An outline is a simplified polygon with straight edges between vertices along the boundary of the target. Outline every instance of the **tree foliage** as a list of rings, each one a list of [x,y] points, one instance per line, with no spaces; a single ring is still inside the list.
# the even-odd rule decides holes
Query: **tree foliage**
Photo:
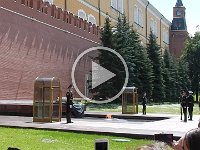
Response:
[[[196,71],[200,72],[197,68],[199,67],[197,62],[200,62],[199,58],[200,53],[195,50],[199,48],[198,45],[197,39],[195,43],[192,38],[187,44],[188,46],[185,51],[184,56],[184,60],[188,60],[186,61],[178,60],[172,57],[168,50],[165,50],[164,54],[161,58],[161,52],[160,47],[157,43],[157,39],[154,34],[150,31],[149,40],[146,48],[142,45],[138,34],[128,23],[125,15],[119,16],[117,24],[113,28],[111,25],[108,16],[105,20],[105,24],[101,32],[101,38],[102,46],[111,48],[117,52],[122,56],[126,63],[128,68],[129,74],[128,86],[134,86],[138,88],[139,95],[141,96],[143,92],[147,92],[147,94],[152,96],[153,100],[156,102],[160,102],[164,100],[172,101],[176,101],[180,95],[181,89],[189,89],[190,84],[188,74],[188,68],[190,72],[190,77],[193,79],[191,83],[196,87],[196,82],[199,78]],[[95,58],[101,66],[112,72],[116,74],[115,77],[93,89],[92,90],[95,99],[107,99],[112,97],[116,95],[121,89],[124,83],[125,77],[125,72],[123,64],[119,58],[111,53],[104,51],[99,50],[99,56]],[[189,49],[192,47],[192,50]]]
[[[118,22],[114,28],[115,29],[112,33],[112,27],[111,27],[109,18],[106,18],[104,26],[101,33],[101,41],[103,46],[106,47],[112,48],[122,56],[126,63],[128,68],[129,74],[128,86],[134,86],[138,88],[140,93],[145,91],[150,93],[152,88],[152,67],[145,48],[141,45],[141,41],[139,39],[139,35],[132,28],[127,21],[127,20],[124,14],[118,18]],[[106,98],[107,96],[111,97],[118,92],[122,87],[124,83],[125,77],[125,70],[123,65],[118,58],[114,55],[110,53],[104,51],[100,51],[98,57],[96,58],[101,66],[116,74],[116,77],[111,79],[107,83],[103,84],[92,90],[96,99],[100,98]]]
[[[183,58],[188,64],[189,77],[190,77],[192,89],[194,92],[195,90],[196,96],[197,101],[198,99],[199,84],[200,80],[200,48],[200,32],[196,32],[194,36],[195,37],[192,37],[187,41],[185,49],[184,48]]]
[[[137,31],[132,30],[130,33],[130,47],[132,54],[133,57],[134,55],[133,63],[135,64],[132,78],[130,78],[130,82],[139,89],[139,94],[141,94],[145,92],[149,95],[151,94],[152,86],[152,67],[150,61],[150,60],[148,57],[147,50],[141,45],[141,41],[139,39],[139,35],[135,32]]]
[[[178,79],[179,79],[178,68],[178,64],[176,59],[172,57],[168,50],[166,49],[163,56],[164,67],[163,68],[164,73],[163,74],[165,93],[165,99],[169,101],[175,101],[179,98],[180,94],[180,83]]]
[[[90,86],[90,92],[93,93],[93,99],[99,100],[101,99],[106,100],[104,99],[112,98],[120,89],[115,85],[116,81],[119,85],[122,85],[117,81],[121,81],[120,78],[121,76],[119,75],[121,70],[120,67],[122,67],[122,64],[120,64],[118,59],[117,59],[115,55],[114,55],[110,52],[103,50],[99,50],[99,54],[96,58],[96,59],[101,66],[112,72],[116,74],[116,77],[113,78],[108,81],[110,82],[106,82],[93,89],[92,90]],[[110,48],[113,48],[113,39],[112,41],[113,35],[112,28],[109,17],[106,17],[104,26],[102,30],[101,31],[101,42],[102,46]]]
[[[179,89],[182,90],[186,89],[187,90],[191,88],[190,85],[190,81],[188,73],[188,63],[184,61],[181,59],[178,61],[178,77]]]
[[[162,62],[160,52],[160,48],[158,44],[157,43],[157,39],[155,35],[154,35],[151,30],[149,37],[149,43],[147,45],[147,53],[148,51],[149,58],[151,61],[152,66],[153,70],[153,83],[152,98],[157,102],[163,100],[164,96],[164,84],[162,72],[163,72],[162,67]]]
[[[122,55],[125,60],[129,70],[129,79],[128,86],[134,86],[138,88],[139,93],[143,93],[144,91],[150,93],[150,92],[152,88],[152,68],[150,64],[150,61],[147,54],[146,50],[141,44],[141,42],[137,33],[129,24],[126,19],[125,15],[122,16],[122,17],[118,19],[118,23],[116,27],[117,30],[113,36],[113,47]]]

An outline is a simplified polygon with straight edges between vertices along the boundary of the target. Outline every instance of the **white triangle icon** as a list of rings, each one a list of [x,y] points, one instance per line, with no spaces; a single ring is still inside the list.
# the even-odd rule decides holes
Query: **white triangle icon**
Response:
[[[106,69],[102,67],[98,64],[92,61],[92,89],[98,86],[107,81],[115,76],[117,75],[113,73]]]

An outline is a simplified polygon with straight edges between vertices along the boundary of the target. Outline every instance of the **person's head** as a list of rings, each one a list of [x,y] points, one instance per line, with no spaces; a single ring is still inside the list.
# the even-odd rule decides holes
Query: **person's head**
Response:
[[[162,142],[156,142],[153,144],[142,146],[136,149],[137,150],[168,150],[169,148],[169,147],[166,143]]]
[[[174,146],[174,150],[195,150],[200,149],[200,128],[196,128],[194,129],[193,129],[187,132],[184,137],[180,139],[176,145]]]
[[[73,86],[74,85],[70,84],[67,89],[68,89],[68,91],[72,93],[73,91]]]
[[[8,148],[7,150],[19,150],[21,149],[9,147]]]
[[[187,90],[183,90],[182,93],[183,96],[186,96],[188,92]]]
[[[154,149],[148,146],[142,146],[136,149],[137,150],[154,150]]]
[[[195,128],[197,129],[194,129],[186,133],[185,138],[185,145],[188,146],[189,150],[193,150],[200,149],[200,128]]]

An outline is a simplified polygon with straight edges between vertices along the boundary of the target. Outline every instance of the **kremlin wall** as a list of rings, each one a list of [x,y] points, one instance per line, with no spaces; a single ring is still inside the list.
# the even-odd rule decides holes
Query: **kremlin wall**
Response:
[[[34,81],[38,76],[43,77],[57,77],[60,79],[62,88],[62,94],[64,97],[68,86],[71,82],[71,71],[73,63],[79,54],[88,48],[99,45],[99,28],[81,19],[76,16],[57,7],[41,0],[0,0],[0,75],[0,100],[33,100],[33,95]],[[85,74],[90,70],[88,66],[90,62],[86,59],[82,59],[76,68],[80,71],[78,75],[81,82],[85,80]],[[79,83],[80,90],[84,93],[85,86],[84,82]]]

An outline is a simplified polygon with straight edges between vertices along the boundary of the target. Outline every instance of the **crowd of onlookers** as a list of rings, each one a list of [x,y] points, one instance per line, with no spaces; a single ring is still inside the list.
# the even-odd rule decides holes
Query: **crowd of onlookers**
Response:
[[[146,145],[138,148],[135,150],[171,150],[169,149],[178,150],[200,150],[200,123],[199,121],[198,127],[190,130],[189,131],[185,133],[185,135],[181,137],[178,141],[173,141],[169,146],[167,143],[161,142],[157,142],[151,145]]]

